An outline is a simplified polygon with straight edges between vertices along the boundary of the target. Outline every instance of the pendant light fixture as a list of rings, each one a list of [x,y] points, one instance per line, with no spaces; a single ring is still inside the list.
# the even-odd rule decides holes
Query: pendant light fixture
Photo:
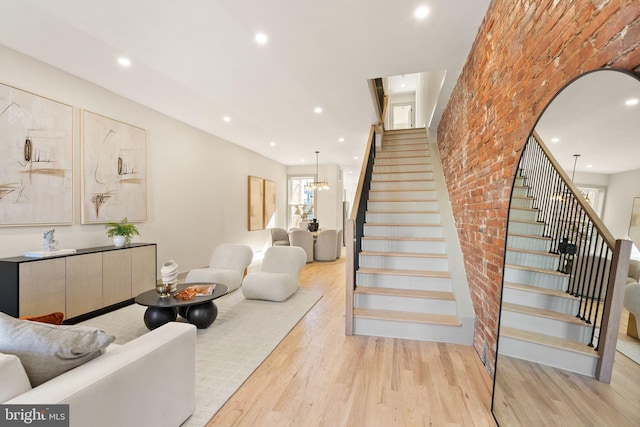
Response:
[[[316,157],[316,171],[315,178],[314,182],[307,187],[308,189],[321,191],[330,189],[328,182],[326,180],[320,181],[319,180],[319,174],[318,172],[319,168],[318,159],[319,151],[315,151]]]

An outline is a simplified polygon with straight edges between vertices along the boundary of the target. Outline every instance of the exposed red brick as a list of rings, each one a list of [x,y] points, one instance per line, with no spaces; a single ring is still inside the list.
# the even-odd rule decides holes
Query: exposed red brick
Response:
[[[491,4],[443,115],[438,131],[438,143],[465,262],[467,278],[477,319],[473,346],[480,355],[486,346],[486,368],[492,375],[495,356],[508,207],[512,184],[523,147],[539,115],[558,90],[581,73],[599,68],[612,66],[631,70],[640,69],[640,2],[636,0],[583,0],[567,1],[541,0],[534,2],[495,0]],[[480,232],[480,224],[485,226],[484,232]]]

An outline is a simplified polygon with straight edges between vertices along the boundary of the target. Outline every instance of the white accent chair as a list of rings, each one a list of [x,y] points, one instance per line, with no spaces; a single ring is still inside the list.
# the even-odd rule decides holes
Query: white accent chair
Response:
[[[627,335],[640,340],[639,334],[640,328],[640,283],[632,283],[625,286],[624,301],[624,306],[629,312],[629,316],[627,328]]]
[[[314,257],[316,261],[332,261],[336,260],[337,237],[337,233],[335,229],[322,230],[324,231],[319,232],[315,243]]]
[[[305,251],[307,258],[307,262],[313,262],[314,258],[314,242],[313,235],[307,230],[295,230],[290,233],[290,246],[301,247]]]
[[[247,274],[242,283],[242,292],[246,299],[254,299],[283,302],[296,292],[298,288],[298,279],[300,272],[306,263],[306,255],[304,250],[299,247],[292,247],[274,246],[267,249],[262,262],[261,271]]]
[[[271,228],[272,246],[290,246],[289,236],[286,230],[281,228]]]
[[[204,268],[191,270],[187,275],[185,279],[185,283],[206,282],[217,283],[225,285],[232,291],[240,287],[247,267],[251,264],[253,257],[253,251],[249,246],[243,245],[225,243],[216,247],[210,259],[209,268]]]

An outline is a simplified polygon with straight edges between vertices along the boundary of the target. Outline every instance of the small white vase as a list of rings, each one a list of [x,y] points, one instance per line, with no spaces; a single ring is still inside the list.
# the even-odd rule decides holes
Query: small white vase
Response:
[[[115,235],[114,237],[113,235],[113,240],[114,246],[120,248],[120,247],[124,247],[126,240],[125,236]]]

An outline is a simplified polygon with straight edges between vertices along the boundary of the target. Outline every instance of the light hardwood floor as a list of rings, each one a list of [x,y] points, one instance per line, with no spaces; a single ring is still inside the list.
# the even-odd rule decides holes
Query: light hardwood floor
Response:
[[[209,422],[208,426],[367,426],[496,426],[490,411],[492,382],[473,347],[448,344],[370,337],[349,337],[344,335],[344,306],[345,266],[343,258],[337,262],[307,264],[301,275],[301,286],[322,291],[323,297],[310,311],[227,403]],[[513,374],[497,404],[515,403],[502,423],[503,427],[524,426],[640,426],[640,366],[617,352],[612,381],[610,386],[585,377],[522,361],[504,360],[506,370]],[[621,336],[626,329],[626,312],[621,327]]]
[[[375,337],[345,336],[344,309],[345,264],[342,258],[336,262],[307,264],[301,275],[301,287],[322,290],[323,297],[214,417],[208,426],[450,426],[495,426],[490,411],[492,381],[474,349],[466,346]],[[277,317],[277,307],[272,314]]]

